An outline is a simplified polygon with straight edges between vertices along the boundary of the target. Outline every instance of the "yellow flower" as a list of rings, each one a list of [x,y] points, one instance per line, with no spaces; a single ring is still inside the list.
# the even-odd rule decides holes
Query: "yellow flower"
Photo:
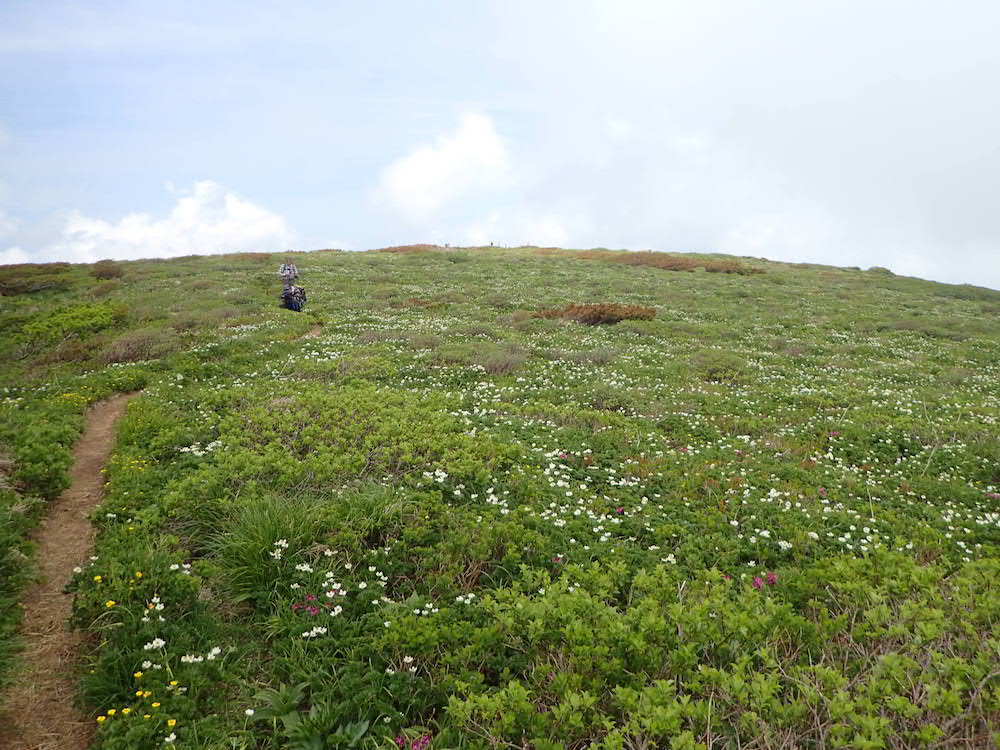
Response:
[[[102,715],[102,716],[97,717],[97,720],[95,720],[99,723],[101,723],[105,722],[107,717]]]
[[[141,671],[137,671],[134,675],[135,678],[140,678],[143,676],[143,672]]]
[[[130,713],[131,709],[126,707],[122,709],[122,714],[125,715]]]
[[[172,686],[176,687],[178,685],[178,681],[177,680],[173,680],[169,682],[170,686]]]
[[[151,718],[151,714],[144,714],[143,717],[145,719],[149,719]]]
[[[166,722],[168,727],[172,727],[176,725],[176,720],[174,719],[170,719]]]
[[[108,608],[115,606],[116,602],[113,600],[110,600],[106,601],[105,606]]]
[[[137,578],[141,578],[143,577],[143,573],[141,571],[137,571],[135,574],[136,579]]]
[[[143,695],[143,691],[139,690],[138,689],[135,693],[136,696],[138,697],[142,697]]]
[[[151,691],[148,690],[143,692],[142,697],[149,697],[152,695],[152,691]]]
[[[108,716],[112,716],[116,714],[116,709],[110,709],[106,712]]]
[[[102,582],[102,576],[98,575],[97,575],[93,577],[93,581],[97,582],[98,583]]]
[[[157,708],[161,705],[160,702],[155,702],[151,704],[153,708]]]

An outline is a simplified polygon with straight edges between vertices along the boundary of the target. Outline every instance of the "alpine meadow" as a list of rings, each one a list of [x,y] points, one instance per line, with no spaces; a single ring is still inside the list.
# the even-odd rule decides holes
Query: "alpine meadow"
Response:
[[[66,583],[77,657],[62,668],[95,750],[177,747],[203,750],[446,749],[758,750],[784,748],[1000,748],[1000,291],[899,277],[889,270],[780,263],[751,257],[522,247],[451,248],[418,244],[366,252],[249,253],[156,260],[0,266],[0,697],[34,679],[25,650],[33,625],[21,604],[43,563],[37,538],[52,504],[69,485],[73,454],[91,406],[118,394],[134,394],[114,428],[114,442],[89,519],[97,538]],[[292,257],[310,297],[301,312],[280,308],[278,265]],[[0,707],[0,728],[25,718]]]

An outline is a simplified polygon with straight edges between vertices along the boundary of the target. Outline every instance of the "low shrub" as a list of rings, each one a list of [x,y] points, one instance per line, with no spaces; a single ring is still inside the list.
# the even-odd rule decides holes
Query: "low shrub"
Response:
[[[120,322],[124,317],[124,308],[108,303],[88,303],[59,308],[47,314],[37,317],[23,327],[22,332],[24,339],[31,342],[52,343],[108,328]]]
[[[425,253],[437,250],[443,250],[442,246],[429,244],[416,244],[412,245],[394,246],[375,249],[368,252],[379,252],[401,254],[414,254]]]
[[[476,360],[476,364],[480,365],[488,373],[494,375],[503,375],[508,374],[518,369],[526,360],[527,356],[523,354],[507,351],[499,350],[483,355]]]
[[[95,263],[90,273],[95,279],[104,280],[117,279],[122,277],[125,273],[123,266],[111,260],[102,260]]]
[[[69,263],[53,263],[51,264],[23,264],[8,266],[0,268],[0,296],[13,296],[23,294],[30,294],[43,291],[63,291],[70,287],[70,279],[65,273],[71,268]]]
[[[733,352],[717,349],[704,349],[693,354],[689,360],[691,365],[701,378],[710,382],[732,382],[738,379],[744,366],[743,360]]]
[[[101,359],[105,364],[131,362],[157,359],[176,350],[177,346],[177,339],[172,332],[165,330],[140,330],[126,333],[108,344],[101,353]]]
[[[656,313],[655,308],[612,303],[608,304],[570,305],[560,310],[545,310],[535,313],[533,317],[550,319],[557,318],[574,321],[589,325],[614,324],[624,320],[650,320],[654,318]]]

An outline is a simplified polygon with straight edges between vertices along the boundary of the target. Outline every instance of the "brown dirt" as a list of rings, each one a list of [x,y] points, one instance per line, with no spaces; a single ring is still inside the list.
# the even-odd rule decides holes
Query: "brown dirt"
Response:
[[[71,612],[72,597],[63,591],[74,567],[83,565],[92,549],[94,530],[86,517],[102,498],[104,480],[101,471],[109,458],[113,445],[115,424],[133,394],[125,394],[95,404],[88,413],[84,432],[74,448],[74,463],[70,473],[71,485],[50,506],[48,514],[34,534],[40,580],[26,590],[22,600],[25,613],[21,634],[25,641],[23,667],[15,685],[3,698],[4,714],[0,723],[0,748],[7,750],[84,750],[93,739],[93,722],[74,706],[77,657],[83,642],[82,634],[68,630],[67,621]]]
[[[312,329],[304,335],[304,338],[315,338],[320,336],[322,332],[322,325],[315,325]]]

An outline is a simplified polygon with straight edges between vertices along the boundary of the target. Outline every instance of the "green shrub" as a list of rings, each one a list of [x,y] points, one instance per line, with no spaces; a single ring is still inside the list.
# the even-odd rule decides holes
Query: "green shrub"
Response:
[[[124,316],[124,310],[118,306],[108,303],[89,303],[59,308],[47,314],[38,316],[22,328],[22,337],[25,341],[47,344],[56,343],[72,337],[77,337],[111,327],[120,322]]]

